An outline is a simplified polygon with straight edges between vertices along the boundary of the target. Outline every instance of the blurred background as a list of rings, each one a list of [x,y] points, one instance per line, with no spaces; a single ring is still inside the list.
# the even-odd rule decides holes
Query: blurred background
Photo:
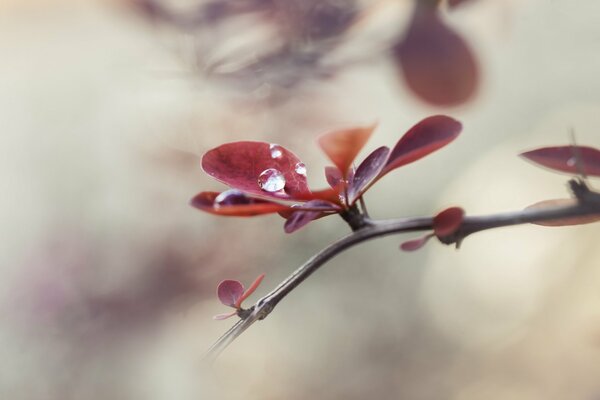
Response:
[[[574,129],[578,143],[600,147],[600,5],[599,1],[507,0],[433,1],[371,0],[0,0],[0,398],[18,400],[119,399],[454,399],[600,399],[600,250],[597,244],[600,224],[556,229],[525,226],[488,231],[466,239],[460,251],[433,242],[418,253],[401,253],[397,245],[411,236],[385,238],[356,247],[337,257],[285,299],[268,319],[252,327],[228,348],[209,372],[201,367],[201,355],[234,321],[212,322],[211,316],[225,311],[214,294],[221,279],[239,279],[247,284],[263,271],[267,277],[251,301],[270,290],[307,258],[349,230],[341,219],[325,218],[292,235],[284,234],[279,216],[240,219],[215,217],[190,208],[187,201],[199,191],[224,189],[200,170],[200,156],[210,148],[232,140],[260,140],[279,143],[297,153],[307,165],[311,186],[324,187],[323,167],[328,163],[314,142],[318,134],[343,127],[380,122],[365,151],[394,143],[411,126],[425,116],[443,112],[464,122],[464,132],[456,142],[430,157],[390,174],[365,196],[371,215],[380,218],[431,214],[457,204],[473,215],[518,210],[541,199],[565,197],[567,177],[539,169],[516,157],[524,149],[569,143],[569,129]]]

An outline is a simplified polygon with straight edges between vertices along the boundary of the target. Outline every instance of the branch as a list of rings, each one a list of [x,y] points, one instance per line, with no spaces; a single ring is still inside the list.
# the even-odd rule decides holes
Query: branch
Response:
[[[355,245],[378,237],[415,231],[431,231],[433,227],[433,217],[418,217],[389,220],[376,220],[364,219],[364,225],[320,251],[295,271],[272,291],[260,299],[251,308],[239,311],[241,319],[212,345],[205,354],[204,359],[211,362],[234,340],[254,323],[267,317],[280,301],[325,263],[345,250]],[[570,180],[570,187],[577,200],[573,205],[542,209],[529,209],[483,216],[473,216],[465,217],[459,229],[451,235],[439,238],[443,243],[460,245],[464,238],[474,233],[490,229],[528,223],[555,221],[573,217],[600,216],[600,194],[593,192],[581,181]]]

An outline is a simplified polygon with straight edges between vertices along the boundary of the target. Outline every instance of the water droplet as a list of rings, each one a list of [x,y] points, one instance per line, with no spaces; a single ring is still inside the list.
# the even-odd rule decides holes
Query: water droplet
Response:
[[[300,162],[296,164],[295,168],[295,172],[300,175],[304,175],[305,176],[307,172],[305,164],[301,162]]]
[[[572,157],[567,160],[567,166],[573,167],[576,163],[576,161],[575,157]]]
[[[258,179],[258,183],[261,189],[265,191],[273,193],[282,190],[285,186],[286,183],[285,178],[281,172],[274,168],[270,168],[265,170],[259,175]]]
[[[235,189],[230,189],[221,193],[215,198],[214,202],[214,206],[216,207],[233,205],[242,204],[247,204],[250,200],[244,193],[239,190]]]
[[[269,148],[271,156],[271,158],[278,159],[282,157],[283,153],[281,146],[274,144],[270,144]]]

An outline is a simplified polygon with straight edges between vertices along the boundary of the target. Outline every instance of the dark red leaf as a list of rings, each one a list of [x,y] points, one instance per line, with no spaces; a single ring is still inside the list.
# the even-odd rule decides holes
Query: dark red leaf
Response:
[[[244,292],[244,288],[241,282],[234,280],[224,280],[217,286],[217,295],[219,299],[224,305],[237,308],[236,303],[240,299]]]
[[[266,274],[261,274],[261,275],[257,277],[253,283],[250,286],[239,298],[236,302],[234,306],[237,308],[241,308],[241,303],[253,293],[258,287],[264,278]]]
[[[415,239],[404,242],[400,245],[400,249],[404,251],[415,251],[423,247],[434,235],[430,234],[429,234],[419,238]]]
[[[575,174],[583,173],[586,175],[600,177],[600,150],[591,147],[581,146],[557,146],[553,147],[540,148],[520,154],[521,156],[535,163],[554,170]]]
[[[393,53],[409,87],[420,97],[427,102],[437,106],[449,106],[461,104],[473,96],[478,86],[479,74],[477,63],[470,49],[463,39],[440,19],[436,8],[425,5],[421,5],[419,0],[411,24],[405,36],[394,46]]]
[[[359,166],[356,170],[351,184],[348,190],[349,203],[351,204],[362,195],[363,192],[367,190],[368,186],[379,174],[385,165],[390,151],[389,147],[383,146],[373,151]]]
[[[293,198],[296,194],[309,193],[305,172],[302,168],[304,164],[290,151],[280,146],[262,142],[243,141],[225,144],[209,151],[202,157],[202,166],[204,171],[216,179],[236,189],[255,195],[276,198]],[[263,190],[259,184],[259,179],[268,175],[273,179],[268,180],[267,190]],[[283,184],[283,190],[277,190]]]
[[[571,217],[556,220],[535,222],[533,224],[544,226],[563,226],[587,224],[600,221],[600,215],[592,215],[588,216]],[[526,207],[526,210],[533,210],[572,206],[576,205],[578,201],[577,199],[554,199],[552,200],[545,200]]]
[[[462,124],[452,118],[442,115],[436,115],[424,119],[412,127],[397,143],[389,155],[386,166],[381,172],[380,177],[386,174],[390,171],[399,167],[413,162],[429,154],[450,143],[458,136],[462,129]]]
[[[202,192],[196,195],[190,202],[192,206],[206,212],[223,216],[251,216],[281,212],[290,208],[289,206],[272,202],[265,200],[252,198],[235,189],[232,189],[221,193],[213,192]]]
[[[374,125],[368,127],[354,128],[331,132],[323,135],[319,137],[318,142],[321,147],[330,159],[341,172],[343,177],[346,177],[349,169],[355,158],[367,141],[375,127]]]
[[[328,215],[332,212],[336,212],[341,209],[336,205],[322,200],[312,200],[298,207],[295,207],[294,210],[287,219],[284,225],[284,231],[287,233],[292,233],[296,231],[314,220]]]
[[[444,237],[452,234],[459,228],[463,221],[464,215],[465,214],[463,209],[458,207],[451,207],[439,213],[434,217],[433,221],[434,233],[439,237]]]

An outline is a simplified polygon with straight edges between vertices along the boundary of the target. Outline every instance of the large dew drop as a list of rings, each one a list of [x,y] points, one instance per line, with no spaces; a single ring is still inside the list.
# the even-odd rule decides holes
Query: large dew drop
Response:
[[[270,144],[269,148],[271,156],[271,158],[276,159],[278,159],[282,157],[283,153],[281,146],[274,144]]]
[[[230,189],[221,193],[215,198],[214,202],[214,206],[217,208],[223,206],[227,206],[241,204],[247,204],[250,200],[244,193],[239,190],[235,189]]]
[[[305,164],[301,162],[300,162],[296,164],[295,168],[295,172],[300,175],[306,176],[307,171],[306,168]]]
[[[258,183],[261,189],[267,192],[271,192],[272,193],[280,191],[284,188],[286,183],[285,178],[281,172],[274,168],[270,168],[265,170],[259,175],[258,179]]]

